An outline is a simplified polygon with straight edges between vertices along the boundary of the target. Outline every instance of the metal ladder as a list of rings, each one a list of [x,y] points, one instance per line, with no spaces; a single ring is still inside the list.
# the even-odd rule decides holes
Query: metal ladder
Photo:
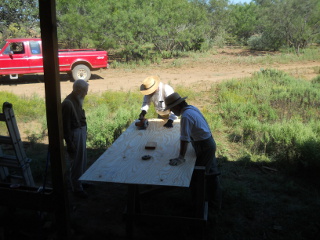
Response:
[[[31,187],[35,186],[31,171],[30,164],[31,160],[26,155],[20,135],[16,120],[12,106],[12,104],[4,101],[3,106],[3,113],[0,113],[0,122],[5,122],[7,127],[8,132],[9,136],[4,136],[0,135],[0,181],[5,182],[11,182],[11,178],[19,178],[23,180],[25,185]],[[1,145],[10,145],[15,153],[9,154],[5,154],[2,150]],[[10,172],[17,173],[20,175],[14,175]]]

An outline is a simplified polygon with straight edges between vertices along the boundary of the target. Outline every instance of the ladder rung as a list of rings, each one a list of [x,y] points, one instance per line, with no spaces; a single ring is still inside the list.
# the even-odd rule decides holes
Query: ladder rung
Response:
[[[12,144],[12,141],[10,137],[4,136],[0,136],[0,143],[5,144]]]
[[[12,155],[1,154],[0,157],[0,162],[1,160],[2,159],[12,161],[17,161],[16,157]]]
[[[29,158],[24,159],[24,161],[23,162],[19,162],[17,158],[15,156],[9,155],[0,155],[0,166],[12,167],[25,169],[30,166],[29,165],[29,163],[33,160]]]
[[[5,159],[4,160],[1,156],[0,158],[0,166],[7,167],[17,168],[21,169],[23,167],[17,162],[15,162],[11,160]]]
[[[16,179],[23,179],[23,177],[19,175],[9,175],[8,177]]]
[[[17,156],[12,155],[2,154],[0,154],[0,159],[4,159],[9,160],[17,161],[19,160],[15,157]],[[29,158],[26,158],[22,160],[24,161],[22,162],[27,163],[29,163],[33,160]]]

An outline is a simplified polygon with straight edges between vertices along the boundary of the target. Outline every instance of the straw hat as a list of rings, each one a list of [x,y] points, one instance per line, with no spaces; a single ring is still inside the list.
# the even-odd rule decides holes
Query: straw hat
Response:
[[[158,76],[150,76],[145,79],[140,87],[140,92],[144,95],[148,95],[156,91],[159,85],[160,79]]]
[[[165,98],[165,102],[166,106],[165,110],[171,109],[173,107],[179,104],[184,101],[187,97],[180,98],[182,97],[176,92],[173,93],[167,97]]]

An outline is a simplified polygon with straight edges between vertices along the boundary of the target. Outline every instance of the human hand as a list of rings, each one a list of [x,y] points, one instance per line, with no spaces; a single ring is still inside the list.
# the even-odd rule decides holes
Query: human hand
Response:
[[[163,125],[164,127],[169,128],[173,128],[173,120],[169,119],[166,124]]]
[[[169,161],[169,165],[176,166],[177,166],[185,162],[185,159],[181,156],[177,157],[179,158],[170,159]]]

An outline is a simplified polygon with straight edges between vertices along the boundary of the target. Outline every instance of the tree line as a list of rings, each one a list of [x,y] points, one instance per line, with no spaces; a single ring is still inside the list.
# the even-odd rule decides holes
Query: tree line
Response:
[[[320,0],[253,0],[249,3],[235,4],[228,0],[124,0],[120,1],[106,0],[56,0],[56,8],[59,44],[63,48],[85,48],[89,47],[100,48],[108,50],[112,49],[128,60],[133,59],[146,59],[155,54],[161,54],[161,56],[173,56],[176,52],[187,51],[206,51],[214,46],[237,45],[244,45],[257,50],[278,50],[283,47],[293,48],[297,52],[311,44],[320,43]],[[0,39],[19,37],[40,37],[39,15],[38,0],[0,0]]]

